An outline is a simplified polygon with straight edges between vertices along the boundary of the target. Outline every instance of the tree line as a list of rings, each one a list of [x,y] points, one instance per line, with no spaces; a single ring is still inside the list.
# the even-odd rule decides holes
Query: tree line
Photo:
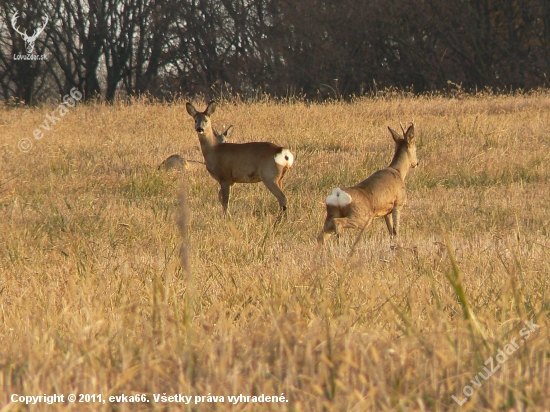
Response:
[[[416,92],[443,91],[455,86],[464,90],[495,89],[530,89],[548,86],[550,73],[550,1],[544,0],[167,0],[0,0],[0,92],[3,99],[27,104],[64,95],[75,86],[86,98],[100,98],[109,101],[121,96],[149,95],[167,100],[178,94],[211,96],[217,92],[251,97],[266,93],[278,97],[299,96],[310,99],[345,98],[388,88],[408,89]],[[23,60],[15,57],[27,54],[28,43],[22,33],[30,37],[47,20],[44,30],[35,38],[33,54],[46,59]]]

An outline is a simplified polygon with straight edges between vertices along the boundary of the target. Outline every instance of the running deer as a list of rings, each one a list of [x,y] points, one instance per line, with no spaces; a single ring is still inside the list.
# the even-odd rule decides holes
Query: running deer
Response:
[[[225,214],[227,212],[231,186],[235,183],[256,183],[261,181],[278,200],[282,212],[287,209],[287,199],[281,187],[283,177],[293,164],[294,156],[288,149],[268,142],[226,143],[220,144],[215,137],[210,119],[216,108],[216,103],[211,101],[204,112],[198,112],[191,103],[186,103],[186,110],[194,119],[195,125],[207,170],[220,185],[219,198]]]
[[[340,188],[335,188],[326,200],[327,214],[323,229],[318,239],[319,243],[323,243],[325,239],[334,231],[339,236],[341,228],[365,228],[377,217],[384,217],[389,232],[391,237],[397,236],[399,228],[400,212],[407,199],[407,195],[404,180],[410,168],[415,168],[418,164],[414,135],[414,125],[411,124],[406,131],[402,127],[403,137],[389,127],[388,128],[395,142],[395,153],[392,161],[389,166],[376,172],[365,180],[355,186]]]
[[[189,162],[204,164],[204,162],[193,161],[193,160],[188,161],[184,159],[178,154],[175,154],[170,156],[166,159],[159,165],[158,170],[183,169],[187,168],[189,166]],[[233,125],[230,125],[224,132],[220,133],[213,129],[214,134],[216,138],[219,143],[226,143],[227,139],[234,129]]]

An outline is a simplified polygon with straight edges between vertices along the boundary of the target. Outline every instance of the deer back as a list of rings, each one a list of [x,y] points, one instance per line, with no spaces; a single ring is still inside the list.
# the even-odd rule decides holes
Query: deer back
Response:
[[[250,142],[241,144],[233,143],[225,143],[213,147],[209,154],[205,156],[207,168],[211,174],[224,180],[238,183],[241,182],[255,182],[260,181],[262,177],[268,177],[279,173],[278,165],[275,161],[275,156],[283,150],[283,148],[274,144],[266,142]]]

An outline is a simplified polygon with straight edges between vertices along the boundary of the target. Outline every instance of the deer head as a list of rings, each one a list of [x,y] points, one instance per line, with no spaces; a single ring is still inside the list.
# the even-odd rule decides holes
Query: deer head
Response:
[[[27,36],[26,31],[22,33],[16,25],[16,23],[18,16],[18,12],[16,12],[13,17],[11,21],[13,29],[19,34],[21,35],[26,44],[26,49],[28,54],[31,54],[33,51],[35,46],[35,42],[37,38],[41,33],[44,29],[49,21],[48,16],[46,16],[46,20],[42,26],[37,31],[36,29],[32,36]]]

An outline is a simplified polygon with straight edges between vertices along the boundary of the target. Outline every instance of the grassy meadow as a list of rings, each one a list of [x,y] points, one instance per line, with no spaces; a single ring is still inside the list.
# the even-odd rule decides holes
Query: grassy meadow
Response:
[[[277,199],[261,184],[234,185],[229,205],[231,220],[223,218],[217,184],[202,165],[191,161],[186,171],[157,171],[158,164],[175,152],[190,160],[203,160],[195,131],[184,101],[172,104],[77,104],[37,141],[32,134],[58,104],[32,108],[0,107],[0,411],[41,410],[344,411],[550,411],[550,258],[550,93],[540,92],[527,95],[501,96],[413,97],[401,94],[322,104],[297,101],[220,102],[212,120],[217,129],[235,125],[230,142],[271,141],[290,148],[298,157],[283,181],[290,209],[279,223]],[[391,241],[383,219],[377,219],[363,234],[351,258],[349,254],[359,232],[350,229],[318,250],[315,243],[325,217],[324,200],[334,187],[353,185],[391,162],[394,144],[387,127],[414,120],[420,165],[407,176],[409,200],[402,213],[400,238]],[[146,403],[67,403],[67,394],[101,394],[104,400],[112,396],[146,394]],[[12,395],[65,394],[64,403],[27,405],[12,401]],[[229,396],[284,396],[285,403],[229,402]],[[162,394],[193,396],[189,404],[158,400]],[[33,148],[22,153],[17,142],[29,138]],[[526,339],[525,320],[536,324]],[[484,371],[493,356],[493,376]]]

